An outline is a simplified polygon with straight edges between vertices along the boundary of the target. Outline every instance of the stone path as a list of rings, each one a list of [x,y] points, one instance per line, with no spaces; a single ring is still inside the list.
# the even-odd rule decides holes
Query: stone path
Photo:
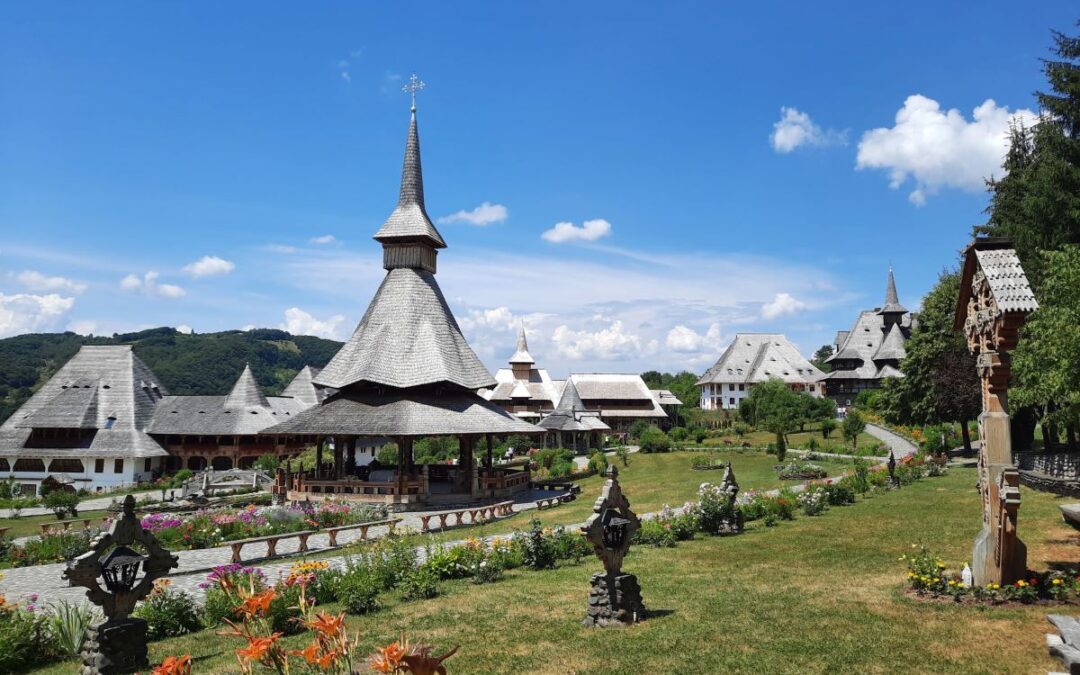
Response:
[[[76,601],[84,597],[85,589],[69,588],[61,575],[67,563],[54,563],[43,565],[3,570],[3,577],[0,581],[0,594],[11,600],[20,599],[35,593],[50,601],[68,600]],[[176,551],[180,565],[170,575],[176,588],[190,592],[200,600],[203,594],[197,587],[213,567],[230,563],[232,550],[228,545],[209,549]],[[262,569],[269,579],[275,579],[279,571],[286,571],[297,558],[291,559],[255,562],[250,565]],[[560,493],[538,490],[528,494],[528,500],[513,504],[513,511],[517,513],[535,508],[537,499],[554,496]],[[401,520],[396,527],[421,531],[420,516],[430,512],[410,512],[397,514]],[[328,534],[318,533],[309,538],[310,554],[330,550]],[[279,554],[294,554],[298,552],[299,541],[295,538],[280,540],[277,549]],[[357,540],[360,536],[359,530],[347,530],[339,533],[337,539],[340,546]],[[368,530],[368,539],[374,539],[387,535],[388,527],[380,526]],[[265,544],[245,546],[244,553],[255,556],[265,549]],[[331,563],[336,566],[344,565],[344,558],[334,558]],[[430,513],[449,510],[444,508]]]
[[[918,448],[914,443],[883,427],[873,424],[868,423],[865,428],[866,433],[885,443],[895,454],[896,459],[915,454],[918,452]]]

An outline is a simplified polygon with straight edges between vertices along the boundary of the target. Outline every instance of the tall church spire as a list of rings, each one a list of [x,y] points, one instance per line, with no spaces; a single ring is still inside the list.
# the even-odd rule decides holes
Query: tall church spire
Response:
[[[384,247],[384,268],[391,269],[406,267],[424,269],[434,273],[437,249],[446,248],[446,243],[429,218],[425,207],[420,147],[414,98],[404,157],[398,205],[374,236]],[[406,86],[406,92],[414,93],[423,85],[414,77],[412,83],[415,87]]]
[[[893,270],[891,266],[889,267],[885,302],[884,306],[879,310],[879,314],[905,313],[908,311],[899,303]]]

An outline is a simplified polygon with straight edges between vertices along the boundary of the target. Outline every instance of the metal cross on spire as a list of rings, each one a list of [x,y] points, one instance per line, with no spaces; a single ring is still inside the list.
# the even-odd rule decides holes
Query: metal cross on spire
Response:
[[[411,103],[412,111],[416,111],[416,93],[425,87],[425,84],[415,73],[411,75],[408,83],[403,86],[402,91],[411,95]]]

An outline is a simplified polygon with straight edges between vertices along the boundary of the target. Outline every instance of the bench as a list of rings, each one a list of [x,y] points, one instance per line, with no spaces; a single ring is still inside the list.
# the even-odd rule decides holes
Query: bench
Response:
[[[492,505],[466,508],[457,510],[423,515],[419,515],[422,526],[422,532],[428,532],[432,529],[430,525],[431,519],[438,518],[440,522],[436,529],[446,529],[448,526],[447,519],[453,517],[455,521],[449,526],[459,526],[463,524],[464,517],[467,513],[471,519],[470,524],[476,524],[493,520],[498,517],[512,514],[514,501],[506,501]]]
[[[374,526],[387,525],[390,533],[393,535],[398,519],[389,519],[364,523],[339,526],[325,529],[324,531],[329,535],[329,547],[338,547],[337,536],[339,532],[349,530],[360,529],[360,541],[366,541],[368,529]]]
[[[241,563],[241,551],[244,546],[250,544],[267,543],[267,558],[277,556],[276,546],[281,539],[298,538],[299,542],[298,552],[308,552],[308,538],[317,532],[307,530],[302,531],[257,537],[227,542],[232,552],[231,563]]]
[[[567,495],[561,495],[559,496],[544,498],[536,500],[536,509],[540,510],[557,506],[561,503],[563,503],[563,498]]]
[[[77,522],[82,522],[85,530],[90,528],[94,519],[90,518],[85,518],[81,519],[76,518],[68,520],[54,521],[40,524],[41,535],[47,535],[51,533],[55,526],[61,526],[61,531],[65,532],[70,530],[71,524]]]

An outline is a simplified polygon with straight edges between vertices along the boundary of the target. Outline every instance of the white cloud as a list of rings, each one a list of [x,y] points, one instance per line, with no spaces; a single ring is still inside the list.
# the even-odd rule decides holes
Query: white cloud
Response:
[[[603,219],[586,220],[580,228],[569,222],[559,222],[552,228],[542,233],[542,238],[552,243],[562,243],[570,241],[595,241],[610,234],[612,227],[610,223]]]
[[[278,327],[295,335],[310,335],[332,339],[340,339],[338,331],[345,318],[343,314],[336,314],[324,320],[318,319],[311,314],[295,306],[284,311],[285,321]]]
[[[330,234],[327,234],[315,237],[314,237],[309,240],[309,243],[317,245],[327,245],[339,243],[339,240],[334,236]]]
[[[97,332],[98,328],[97,322],[88,320],[77,320],[69,323],[66,329],[81,335],[89,336],[93,335]]]
[[[484,226],[505,221],[508,217],[508,210],[504,205],[491,203],[486,201],[470,211],[460,210],[452,214],[438,218],[438,224],[447,224],[461,222],[478,226]]]
[[[44,295],[18,294],[6,295],[0,292],[0,337],[33,332],[47,332],[59,330],[67,313],[74,307],[75,299],[71,297],[63,297],[55,293]]]
[[[289,255],[297,253],[299,249],[294,246],[278,244],[269,244],[263,247],[266,251]]]
[[[618,360],[629,358],[639,358],[656,353],[659,345],[657,340],[644,340],[639,335],[626,331],[623,321],[615,320],[607,326],[594,331],[587,330],[574,330],[565,324],[557,325],[550,340],[554,343],[556,354],[575,360],[585,359]]]
[[[777,293],[772,301],[765,303],[761,309],[761,314],[762,318],[769,320],[784,316],[791,315],[804,310],[807,308],[806,303],[798,300],[788,293]]]
[[[846,132],[823,129],[812,121],[809,115],[795,108],[781,107],[781,119],[773,125],[774,129],[770,137],[771,144],[776,152],[784,154],[789,153],[802,146],[821,147],[836,145],[843,145],[847,143]]]
[[[80,294],[86,290],[87,284],[79,282],[60,276],[47,276],[39,272],[31,270],[25,270],[15,276],[16,281],[29,290],[39,292],[52,292],[57,291]]]
[[[175,325],[175,330],[180,333],[185,334],[192,334],[194,329],[190,326],[185,324],[181,324],[176,326]]]
[[[200,278],[227,274],[231,272],[235,269],[235,263],[216,256],[203,256],[198,260],[187,265],[182,268],[184,272],[195,278]]]
[[[155,271],[148,271],[141,278],[135,274],[129,274],[121,280],[120,285],[123,290],[131,292],[141,292],[148,296],[155,296],[175,299],[185,296],[186,292],[182,287],[171,284],[161,284],[157,281],[159,274]]]
[[[1035,113],[1024,108],[1011,113],[1007,107],[999,107],[993,99],[988,99],[974,109],[972,120],[968,121],[958,109],[942,110],[938,102],[918,94],[908,97],[896,115],[894,127],[873,129],[864,133],[858,146],[857,169],[883,169],[889,172],[890,188],[897,189],[910,177],[915,185],[908,199],[920,207],[942,188],[954,188],[974,192],[985,191],[984,178],[1002,174],[1001,164],[1008,148],[1008,129],[1010,120],[1018,118],[1028,125],[1038,119]]]
[[[704,334],[700,334],[687,326],[680,324],[668,331],[665,341],[667,348],[677,352],[686,353],[693,353],[705,351],[709,353],[713,353],[720,348],[723,337],[718,323],[712,323]]]

